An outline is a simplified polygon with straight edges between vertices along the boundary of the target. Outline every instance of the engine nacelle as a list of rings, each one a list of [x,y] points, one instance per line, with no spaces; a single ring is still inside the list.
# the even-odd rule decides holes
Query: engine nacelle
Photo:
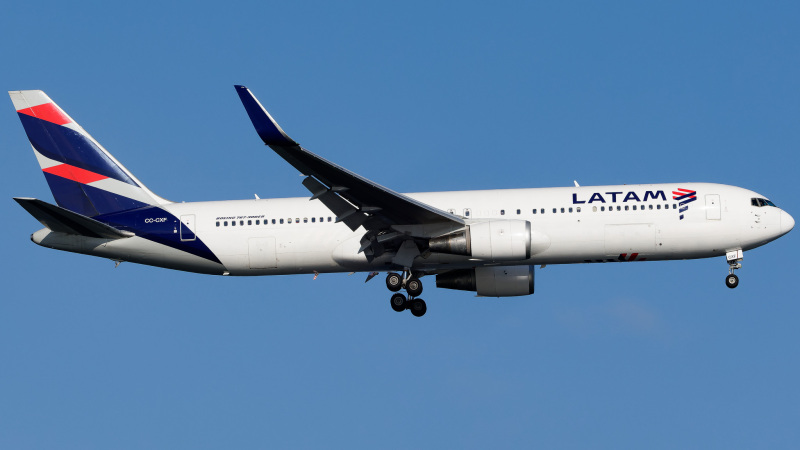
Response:
[[[469,256],[473,258],[491,261],[522,261],[530,258],[532,254],[542,252],[550,246],[550,238],[539,232],[532,232],[530,222],[523,220],[497,220],[468,225],[466,229],[446,235],[430,239],[428,248],[433,252]]]
[[[491,266],[449,271],[436,276],[436,284],[438,288],[462,290],[477,292],[478,296],[495,297],[504,297],[529,295],[534,293],[534,266]]]

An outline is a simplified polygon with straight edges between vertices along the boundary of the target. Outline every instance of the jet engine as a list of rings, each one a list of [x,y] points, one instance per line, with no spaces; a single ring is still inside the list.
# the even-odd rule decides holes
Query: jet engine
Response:
[[[493,297],[503,297],[529,295],[534,293],[534,266],[492,266],[490,267],[478,267],[471,269],[462,269],[445,272],[436,276],[436,286],[439,288],[472,291],[477,292],[478,296]]]
[[[550,246],[550,238],[540,232],[532,231],[530,222],[523,220],[497,220],[468,225],[465,229],[449,234],[429,239],[429,248],[431,252],[466,256],[489,261],[519,261],[529,259],[532,254],[542,252]]]

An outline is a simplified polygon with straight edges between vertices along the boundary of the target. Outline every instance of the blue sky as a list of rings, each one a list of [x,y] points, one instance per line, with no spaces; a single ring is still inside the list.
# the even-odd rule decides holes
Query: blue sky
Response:
[[[52,198],[9,100],[0,112],[0,144],[4,150],[2,260],[3,286],[0,304],[0,447],[5,448],[647,448],[791,448],[800,440],[799,302],[791,281],[796,274],[797,231],[746,255],[737,290],[724,287],[725,260],[560,266],[538,270],[535,296],[491,300],[427,285],[428,314],[421,320],[391,311],[382,278],[364,285],[364,274],[248,278],[208,277],[98,259],[36,247],[27,237],[40,227],[11,197]],[[559,2],[543,5],[503,2],[280,2],[197,2],[190,7],[166,2],[10,2],[0,17],[1,80],[5,90],[43,89],[152,190],[175,202],[307,195],[295,170],[259,142],[231,86],[247,84],[292,137],[326,158],[399,191],[511,188],[603,184],[702,181],[731,184],[759,191],[798,218],[797,182],[800,105],[800,8],[796,2]]]

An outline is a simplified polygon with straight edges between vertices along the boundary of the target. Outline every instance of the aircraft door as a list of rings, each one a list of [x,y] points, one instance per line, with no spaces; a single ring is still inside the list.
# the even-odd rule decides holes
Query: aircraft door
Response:
[[[706,206],[707,220],[721,220],[721,215],[720,196],[717,194],[709,194],[705,196],[706,202]]]
[[[265,238],[252,238],[248,240],[249,265],[250,269],[258,269],[277,268],[276,239],[273,237],[267,237]]]
[[[180,237],[181,241],[193,241],[197,238],[194,231],[195,225],[195,215],[182,215],[180,219]]]

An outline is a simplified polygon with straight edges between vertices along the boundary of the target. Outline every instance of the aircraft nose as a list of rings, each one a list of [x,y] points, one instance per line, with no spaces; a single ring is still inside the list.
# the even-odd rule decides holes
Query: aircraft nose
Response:
[[[782,234],[785,234],[792,230],[795,224],[793,217],[785,211],[782,210],[781,213],[780,226]]]

